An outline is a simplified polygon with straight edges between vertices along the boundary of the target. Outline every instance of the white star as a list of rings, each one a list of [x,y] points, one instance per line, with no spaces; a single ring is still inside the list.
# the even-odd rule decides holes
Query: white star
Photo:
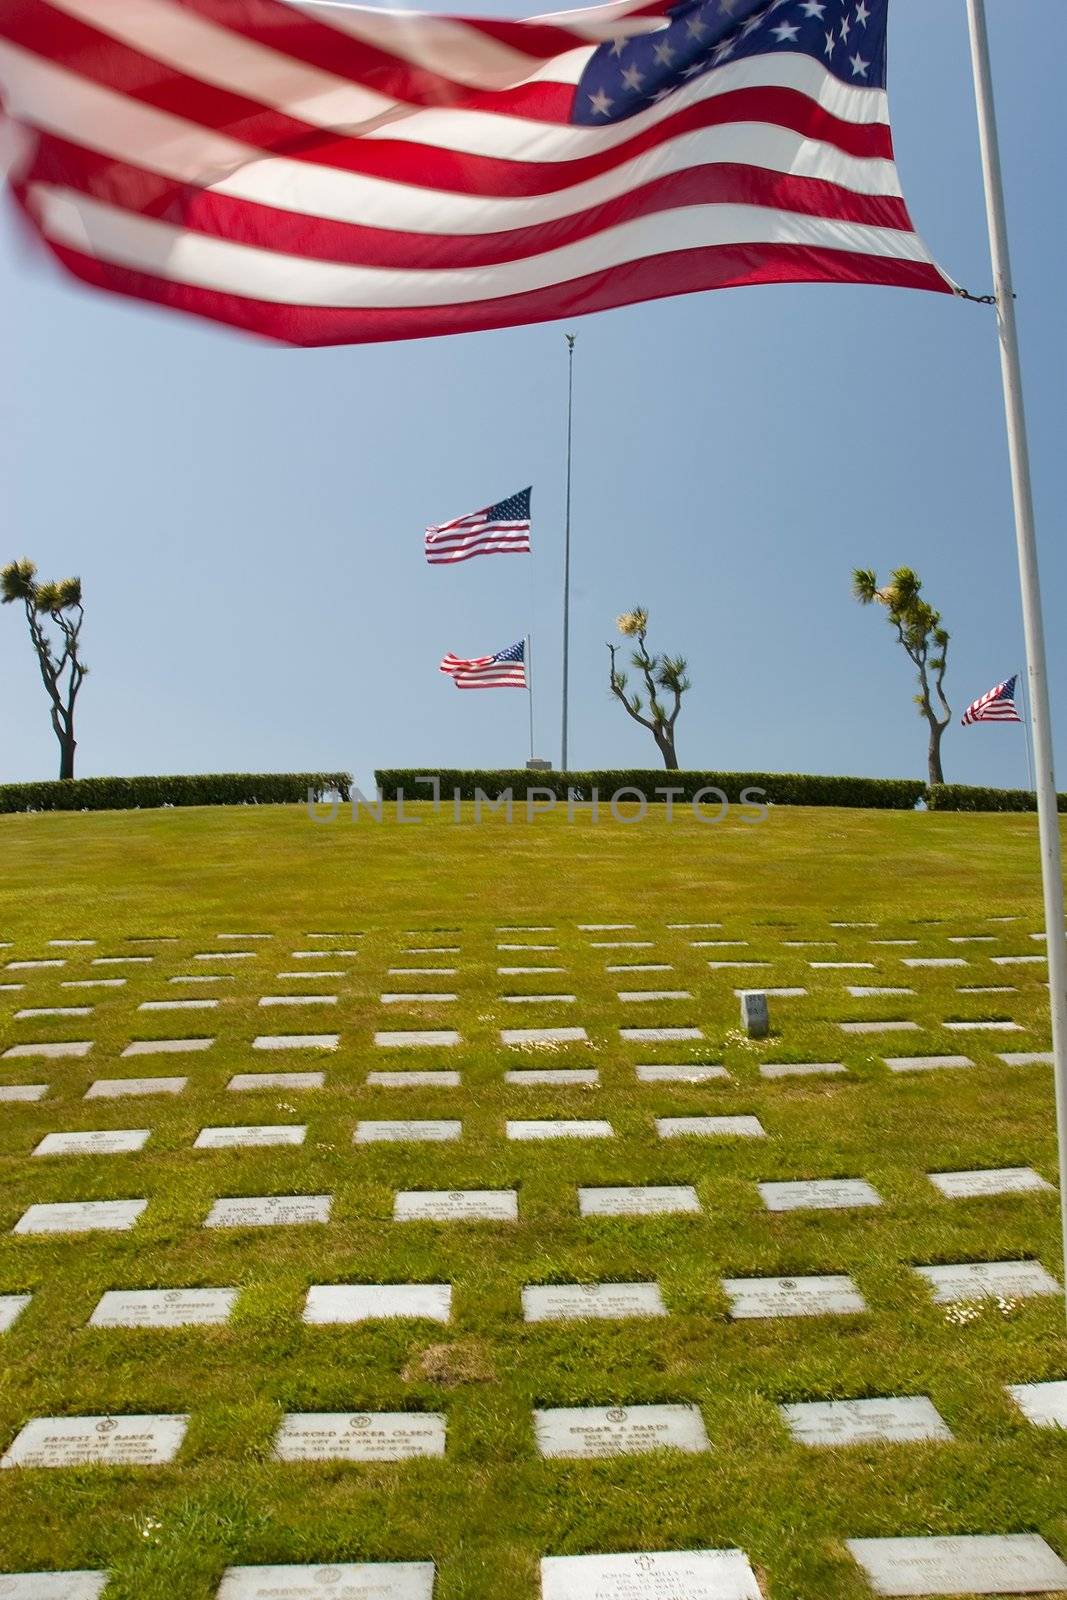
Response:
[[[726,39],[717,46],[713,54],[713,62],[717,63],[727,58],[734,51],[736,44],[736,39]]]
[[[866,77],[870,62],[862,59],[858,53],[850,57],[850,63],[852,68],[853,76],[862,77]]]
[[[693,62],[683,70],[682,75],[683,79],[690,79],[700,74],[704,69],[704,62],[699,60]]]
[[[841,27],[841,32],[840,37],[843,42],[847,42],[850,30],[850,25],[847,14],[842,18]]]
[[[771,30],[780,43],[791,42],[796,39],[799,31],[798,27],[792,24],[784,23]]]
[[[766,11],[760,11],[753,15],[743,26],[741,36],[743,38],[747,37],[759,28],[769,13]]]
[[[825,0],[803,0],[802,10],[808,18],[815,18],[821,20],[826,9]]]
[[[591,108],[595,114],[607,116],[613,103],[603,90],[599,90],[594,94],[589,96]]]
[[[867,24],[870,14],[868,7],[864,0],[859,0],[856,9],[856,14],[855,19],[857,23],[863,26]]]
[[[692,38],[701,39],[708,31],[706,25],[697,17],[694,16],[687,19],[686,24],[687,31]]]
[[[622,71],[622,79],[628,88],[635,92],[639,91],[645,76],[636,66],[632,66]]]
[[[661,44],[658,44],[653,47],[653,53],[656,59],[661,65],[669,66],[673,63],[674,57],[674,50],[668,41],[664,40]]]
[[[824,52],[828,58],[832,57],[833,51],[837,41],[834,33],[831,30],[824,35],[826,40]]]
[[[612,42],[610,53],[616,57],[621,57],[626,47],[628,41],[624,38],[619,38]]]

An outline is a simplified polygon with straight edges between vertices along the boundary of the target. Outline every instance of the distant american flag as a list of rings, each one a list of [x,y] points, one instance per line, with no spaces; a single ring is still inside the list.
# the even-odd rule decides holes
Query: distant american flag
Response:
[[[1002,722],[1021,722],[1014,703],[1014,694],[1017,675],[1001,683],[973,702],[967,709],[960,720],[963,725],[989,721]]]
[[[525,660],[525,641],[521,640],[494,655],[478,658],[462,659],[448,653],[441,662],[438,670],[451,676],[457,688],[470,689],[513,687],[522,689],[526,687]]]
[[[449,564],[466,560],[474,556],[501,553],[528,553],[530,549],[530,513],[531,487],[527,488],[499,502],[441,525],[430,525],[425,533],[425,553],[429,564]]]
[[[886,92],[886,0],[627,0],[522,19],[450,16],[303,0],[0,0],[0,96],[24,152],[10,174],[14,198],[55,257],[86,283],[304,345],[403,339],[533,323],[691,291],[783,281],[847,282],[952,291],[909,219],[895,166]]]

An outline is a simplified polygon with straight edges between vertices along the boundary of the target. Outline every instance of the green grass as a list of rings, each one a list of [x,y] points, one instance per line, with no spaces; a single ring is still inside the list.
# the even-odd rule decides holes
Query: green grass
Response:
[[[97,937],[58,971],[26,972],[22,993],[0,993],[0,1040],[93,1038],[86,1061],[0,1061],[0,1082],[49,1082],[42,1103],[0,1105],[0,1293],[34,1291],[33,1304],[0,1343],[0,1451],[32,1416],[185,1411],[192,1424],[172,1467],[0,1472],[0,1571],[97,1566],[114,1572],[107,1600],[208,1600],[226,1564],[433,1559],[439,1600],[535,1600],[542,1554],[737,1546],[747,1551],[772,1600],[855,1600],[869,1591],[843,1546],[848,1536],[1036,1531],[1067,1556],[1067,1439],[1026,1422],[1002,1385],[1067,1377],[1063,1298],[1031,1299],[958,1327],[933,1303],[911,1264],[1033,1257],[1062,1278],[1054,1194],[948,1202],[926,1180],[927,1171],[1027,1164],[1055,1180],[1054,1113],[1049,1069],[1003,1067],[995,1051],[1050,1048],[1043,967],[992,967],[989,952],[1034,954],[1042,922],[1034,818],[780,810],[763,827],[657,819],[633,826],[549,818],[461,822],[419,809],[420,822],[314,825],[296,808],[1,818],[0,959],[46,955],[49,937]],[[534,1406],[686,1401],[701,1407],[713,1451],[570,1463],[538,1459],[530,1414]],[[447,1413],[447,1457],[395,1465],[273,1463],[270,1444],[283,1411],[410,1409]],[[811,1451],[791,1442],[775,1408],[781,1400],[926,1393],[954,1432],[955,1442]],[[411,1280],[453,1283],[453,1321],[305,1328],[299,1317],[309,1283]],[[87,1328],[90,1311],[107,1288],[236,1284],[242,1292],[228,1327],[151,1333]],[[860,1317],[731,1323],[722,1277],[850,1272],[871,1308]],[[526,1282],[656,1279],[671,1315],[658,1321],[524,1325],[519,1301]],[[519,1225],[394,1224],[390,1214],[398,1188],[518,1188]],[[150,1200],[132,1233],[58,1238],[12,1236],[11,1227],[33,1202],[131,1196]],[[331,1193],[330,1225],[216,1233],[200,1226],[216,1195]],[[579,1220],[578,1185],[695,1183],[700,1217]],[[761,1178],[868,1177],[885,1200],[881,1209],[769,1215],[755,1186]],[[410,1013],[377,997],[422,982],[385,975],[418,942],[460,943],[455,1004]],[[553,923],[560,976],[499,979],[496,926]],[[277,982],[309,931],[365,930],[343,981]],[[123,1157],[30,1159],[47,1131],[151,1127],[145,1151]],[[461,1144],[352,1147],[359,1118],[462,1117]],[[236,1122],[307,1122],[301,1148],[192,1151],[200,1127]],[[220,932],[272,932],[222,985],[168,986]],[[657,1140],[655,1115],[756,1113],[767,1140]],[[505,1142],[505,1117],[604,1116],[615,1139],[538,1145]],[[735,985],[806,985],[807,998],[771,1001],[775,1037],[758,1047],[738,1037]],[[234,1095],[224,1089],[233,1071],[326,1068],[324,1091]],[[84,1102],[94,1077],[188,1074],[180,1097]],[[505,1088],[505,1065],[596,1064],[598,1089]],[[722,1060],[732,1079],[700,1086],[636,1083],[636,1061]],[[524,1055],[499,1045],[500,1027],[584,1024],[591,1043]],[[462,1089],[368,1089],[368,1069],[406,1065],[461,1068]],[[459,1049],[406,1054],[374,1049],[376,1027],[457,1026]],[[59,979],[92,976],[91,956],[155,950],[121,990],[62,990]],[[339,1030],[342,1047],[321,1059],[251,1052],[256,1033]],[[118,1060],[130,1038],[208,1033],[218,1040],[204,1055]],[[759,1060],[843,1060],[848,1079],[762,1081]],[[698,1024],[701,1046],[622,1044],[619,1024]],[[882,1054],[967,1053],[975,1069],[891,1076]],[[839,1019],[913,1016],[921,1035],[844,1036]],[[222,994],[217,1012],[138,1013],[141,999]],[[337,1008],[259,1010],[259,995],[337,991]],[[14,1021],[16,1008],[89,1000],[92,1018]],[[946,1018],[1012,1017],[1025,1034],[951,1034]],[[687,988],[692,1001],[624,1007],[619,988]],[[501,994],[573,991],[575,1006],[506,1006]],[[846,983],[909,984],[916,996],[852,1000]],[[769,973],[709,971],[707,959],[734,956],[772,961]],[[911,954],[967,956],[967,969],[904,969]],[[614,959],[671,962],[671,973],[608,974]],[[875,961],[874,972],[811,971],[822,958]],[[649,938],[654,951],[593,950],[597,938]],[[958,983],[1013,983],[1015,994],[961,996]],[[635,934],[580,934],[582,922],[635,922]],[[748,951],[696,950],[690,939],[748,939]],[[995,932],[997,945],[948,945],[951,933]],[[783,939],[837,939],[837,951],[786,949]],[[713,920],[723,932],[668,931],[667,923]],[[915,950],[870,946],[870,938],[918,938]],[[153,947],[128,941],[167,933],[181,942]],[[404,937],[458,927],[455,941]],[[878,920],[878,929],[828,927],[840,920]]]

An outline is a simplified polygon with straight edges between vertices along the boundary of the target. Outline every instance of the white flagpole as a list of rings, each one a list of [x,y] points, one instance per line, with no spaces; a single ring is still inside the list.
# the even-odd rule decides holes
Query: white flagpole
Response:
[[[532,654],[531,637],[528,632],[525,639],[525,668],[528,693],[529,715],[530,760],[534,760],[534,726],[532,676]]]
[[[1023,721],[1028,780],[1028,788],[1030,792],[1034,793],[1034,774],[1031,735],[1031,715],[1029,703],[1029,697],[1026,691],[1025,678],[1020,674],[1023,685],[1024,707]]]
[[[571,505],[573,390],[573,363],[576,335],[567,333],[566,337],[568,348],[568,385],[565,528],[563,615],[562,700],[561,751],[561,771],[568,770],[568,706],[569,672],[570,593]]]
[[[1067,946],[1057,798],[1053,766],[1050,710],[1027,435],[1001,167],[984,0],[967,0],[1000,345],[1014,504],[1033,737],[1052,1030],[1062,1232],[1065,1268],[1067,1275]]]

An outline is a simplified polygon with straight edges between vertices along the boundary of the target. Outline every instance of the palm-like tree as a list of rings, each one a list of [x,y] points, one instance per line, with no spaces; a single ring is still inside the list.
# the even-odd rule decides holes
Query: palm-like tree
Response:
[[[928,724],[928,780],[931,785],[944,783],[941,755],[941,741],[952,714],[943,689],[950,635],[942,624],[941,614],[921,597],[921,579],[911,568],[901,567],[892,572],[888,583],[880,587],[873,569],[855,569],[852,576],[853,595],[863,605],[875,603],[882,605],[901,645],[916,668],[920,690],[913,700]],[[934,694],[943,715],[933,705]]]
[[[51,722],[60,746],[60,779],[73,779],[76,744],[74,726],[75,701],[88,669],[79,657],[80,632],[84,618],[81,579],[76,577],[45,583],[37,582],[35,563],[25,558],[10,563],[0,571],[0,604],[22,602],[43,682],[51,702]],[[55,646],[45,630],[45,620],[50,620],[58,630],[59,638]]]
[[[648,651],[646,636],[649,617],[646,608],[636,607],[616,620],[619,632],[637,641],[631,657],[632,664],[642,675],[648,698],[648,715],[644,715],[644,703],[640,694],[627,692],[628,676],[617,668],[616,661],[617,645],[608,644],[610,659],[610,689],[632,718],[651,732],[668,770],[676,770],[678,766],[675,743],[675,728],[683,696],[691,687],[686,661],[682,656],[654,655]],[[669,711],[660,696],[662,691],[673,698]]]

